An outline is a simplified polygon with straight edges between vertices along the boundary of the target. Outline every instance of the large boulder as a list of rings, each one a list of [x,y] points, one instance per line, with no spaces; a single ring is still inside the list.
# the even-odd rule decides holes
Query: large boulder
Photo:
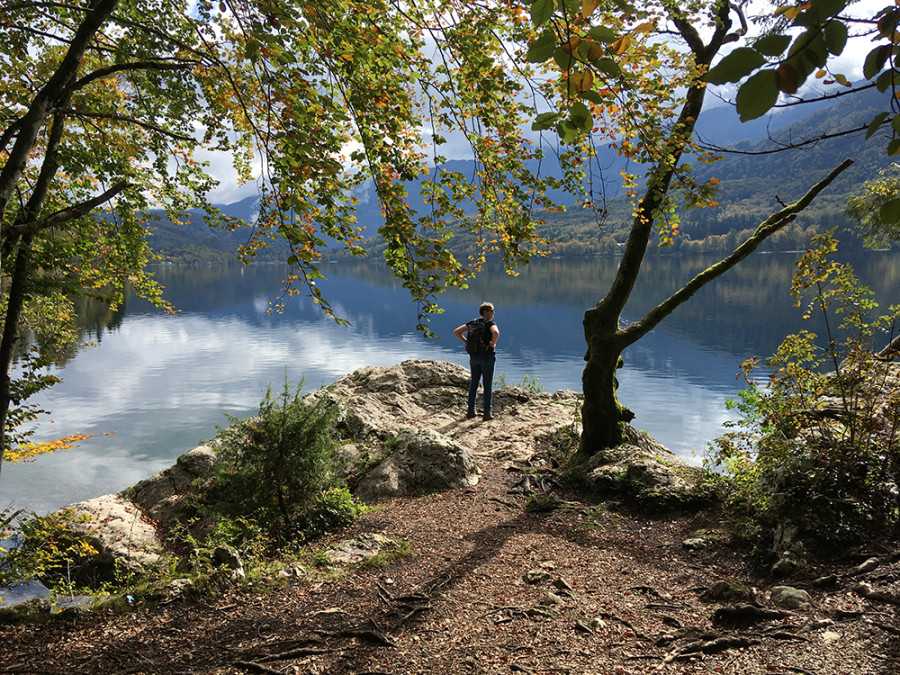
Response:
[[[356,497],[368,502],[376,502],[391,497],[407,494],[430,493],[475,485],[480,478],[481,472],[473,453],[458,443],[434,430],[403,431],[397,436],[395,450],[362,478],[355,490]]]
[[[190,485],[197,478],[207,475],[216,462],[216,452],[206,444],[179,456],[174,465],[116,494],[110,494],[67,506],[75,516],[69,526],[72,531],[86,536],[99,554],[82,565],[79,575],[85,583],[112,579],[117,570],[141,573],[170,562],[163,544],[165,533],[189,519],[194,513],[183,504]]]
[[[202,445],[180,456],[174,465],[126,489],[120,494],[140,506],[144,513],[164,529],[169,529],[192,514],[188,513],[183,502],[191,484],[198,478],[208,475],[218,460],[214,449],[208,445]]]

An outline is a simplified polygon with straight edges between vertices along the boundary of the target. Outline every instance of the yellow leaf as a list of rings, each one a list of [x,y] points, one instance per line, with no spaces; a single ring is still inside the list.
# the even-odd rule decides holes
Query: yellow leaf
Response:
[[[821,69],[816,72],[815,77],[816,79],[820,79],[824,78],[827,74],[827,73],[828,72],[823,69]]]
[[[596,10],[599,5],[599,0],[583,0],[582,5],[581,14],[582,18],[586,19],[590,17],[592,13]]]
[[[651,22],[645,22],[635,27],[633,32],[637,33],[646,34],[655,29],[655,25]]]
[[[573,73],[571,79],[574,90],[578,93],[582,93],[591,89],[594,81],[594,74],[589,70]]]
[[[629,47],[633,41],[633,39],[630,34],[625,34],[613,42],[612,47],[615,52],[619,55],[623,54]]]

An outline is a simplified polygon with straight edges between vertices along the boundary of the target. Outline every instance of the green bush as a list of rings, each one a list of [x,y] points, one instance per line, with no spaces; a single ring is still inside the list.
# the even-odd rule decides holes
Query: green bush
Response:
[[[365,511],[365,506],[356,500],[351,494],[347,488],[334,487],[321,493],[316,501],[302,519],[302,531],[306,537],[315,537],[346,526],[355,521]]]
[[[759,536],[782,524],[795,525],[806,542],[823,549],[897,535],[900,522],[900,456],[896,435],[900,409],[894,379],[899,371],[877,358],[872,347],[892,330],[897,313],[871,318],[876,306],[868,289],[858,284],[850,268],[828,260],[835,247],[831,237],[818,237],[815,247],[800,261],[792,292],[798,299],[812,292],[804,319],[820,311],[826,328],[822,338],[807,330],[787,337],[767,365],[771,371],[765,386],[752,377],[759,363],[752,358],[744,365],[748,388],[730,406],[741,415],[732,430],[716,441],[711,462],[727,476],[729,513],[752,536]],[[834,316],[840,316],[839,325],[833,325]]]
[[[233,424],[219,433],[220,460],[213,478],[201,500],[206,503],[205,513],[229,522],[220,522],[216,529],[220,535],[232,534],[226,543],[237,545],[242,535],[258,530],[279,545],[317,535],[339,522],[346,524],[358,515],[359,508],[343,487],[344,477],[336,452],[339,446],[335,425],[339,409],[324,397],[320,397],[313,403],[306,403],[301,396],[302,383],[293,389],[286,380],[282,393],[275,397],[270,386],[260,405],[258,415],[246,420],[230,418]]]

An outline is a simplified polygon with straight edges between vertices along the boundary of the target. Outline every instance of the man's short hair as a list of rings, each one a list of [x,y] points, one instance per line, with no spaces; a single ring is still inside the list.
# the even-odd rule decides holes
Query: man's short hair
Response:
[[[487,311],[494,311],[494,304],[486,302],[480,306],[479,313],[482,317]]]

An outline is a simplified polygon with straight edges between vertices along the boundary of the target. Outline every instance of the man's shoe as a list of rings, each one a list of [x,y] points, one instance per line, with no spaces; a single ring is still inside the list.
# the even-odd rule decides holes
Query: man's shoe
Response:
[[[484,420],[482,421],[489,421],[494,419],[492,414],[484,414],[482,419]]]
[[[476,417],[476,413],[473,411],[468,411],[466,417],[468,419],[472,419]]]

